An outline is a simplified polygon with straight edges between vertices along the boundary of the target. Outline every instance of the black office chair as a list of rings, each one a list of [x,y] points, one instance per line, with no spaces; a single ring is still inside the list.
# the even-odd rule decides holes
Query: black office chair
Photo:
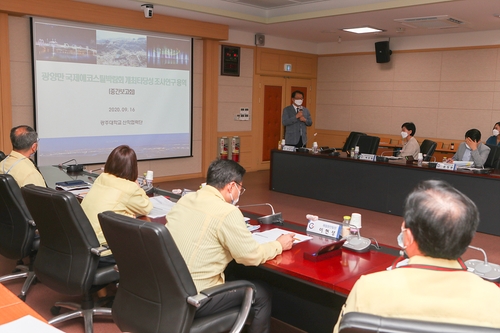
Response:
[[[357,146],[359,146],[359,153],[370,154],[376,154],[378,149],[380,138],[375,136],[371,136],[365,135],[364,136],[360,136],[357,143]]]
[[[39,244],[39,239],[36,235],[36,226],[27,208],[18,185],[14,178],[8,174],[0,174],[0,254],[8,259],[19,260],[15,273],[5,275],[0,277],[0,283],[14,279],[21,278],[26,278],[26,279],[19,295],[19,299],[25,300],[28,289],[35,280],[35,274],[33,270],[33,264]],[[26,266],[21,260],[28,257],[30,262]]]
[[[420,147],[420,151],[423,155],[423,160],[426,161],[430,161],[433,154],[434,153],[437,146],[437,143],[433,141],[426,139],[421,143]]]
[[[91,225],[77,199],[72,193],[36,186],[31,184],[23,187],[21,191],[27,206],[36,221],[40,235],[40,245],[34,267],[37,278],[48,287],[62,294],[83,297],[82,304],[57,302],[51,313],[57,314],[61,307],[68,308],[74,311],[61,314],[49,320],[49,324],[56,324],[73,318],[84,317],[85,333],[93,333],[93,315],[111,316],[111,309],[95,307],[92,293],[119,279],[119,275],[113,266],[98,268],[99,255],[102,250]]]
[[[342,152],[346,152],[351,150],[351,148],[354,148],[358,143],[359,137],[367,135],[365,133],[357,132],[351,132],[347,138],[344,145],[342,149]]]
[[[461,325],[449,323],[442,323],[417,320],[384,317],[360,312],[349,312],[343,316],[339,326],[339,333],[371,333],[375,332],[382,333],[466,333],[499,333],[500,329],[478,326]]]
[[[6,156],[4,152],[2,151],[0,151],[0,161],[1,161],[6,158]]]
[[[168,230],[163,224],[139,220],[108,211],[98,215],[103,232],[116,260],[120,275],[120,282],[113,305],[113,319],[122,331],[134,333],[177,333],[228,332],[239,332],[245,323],[253,301],[254,285],[247,281],[238,281],[230,282],[204,290],[198,294],[186,264]],[[209,301],[212,296],[222,293],[230,292],[240,288],[245,288],[245,297],[240,306],[209,316],[194,319],[196,308]]]
[[[500,147],[499,147],[495,145],[486,144],[490,149],[490,151],[487,159],[484,164],[485,169],[486,168],[492,168],[496,169],[499,167],[500,157]]]

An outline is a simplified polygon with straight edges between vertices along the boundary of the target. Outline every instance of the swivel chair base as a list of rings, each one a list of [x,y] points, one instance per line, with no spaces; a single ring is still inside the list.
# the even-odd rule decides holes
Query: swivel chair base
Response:
[[[33,270],[30,270],[28,266],[24,265],[17,265],[15,273],[10,274],[0,277],[0,283],[7,281],[16,279],[21,278],[26,278],[26,279],[22,287],[21,292],[18,296],[21,300],[25,301],[27,292],[30,286],[35,283],[36,276]]]
[[[49,320],[48,322],[51,326],[65,321],[80,317],[83,317],[84,321],[85,333],[93,333],[93,316],[107,316],[111,318],[112,311],[111,308],[98,307],[94,307],[87,309],[83,309],[81,305],[76,303],[68,302],[56,302],[54,307],[51,310],[52,314],[58,313],[61,308],[66,308],[74,311],[69,312],[61,314]]]

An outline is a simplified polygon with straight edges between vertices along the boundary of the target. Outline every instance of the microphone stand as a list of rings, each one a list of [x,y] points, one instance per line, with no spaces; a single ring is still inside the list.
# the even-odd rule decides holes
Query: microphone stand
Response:
[[[500,279],[500,265],[489,263],[487,257],[486,252],[481,248],[469,245],[468,247],[472,249],[477,250],[482,252],[484,256],[484,261],[479,260],[475,259],[466,260],[465,264],[468,270],[481,277],[486,280],[495,281]]]
[[[257,218],[257,221],[261,224],[274,224],[283,225],[284,220],[283,222],[282,214],[280,213],[275,213],[274,209],[272,205],[268,203],[263,203],[259,204],[254,204],[244,205],[238,206],[238,208],[247,207],[264,206],[268,206],[271,208],[272,214]]]

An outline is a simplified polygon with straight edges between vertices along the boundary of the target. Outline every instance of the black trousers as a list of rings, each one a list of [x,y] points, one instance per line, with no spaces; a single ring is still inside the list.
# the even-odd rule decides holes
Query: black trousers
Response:
[[[270,325],[272,301],[272,295],[269,286],[261,281],[249,281],[256,286],[255,300],[252,309],[254,312],[254,318],[251,324],[248,328],[248,333],[270,333]],[[244,290],[238,290],[237,292],[218,295],[214,297],[210,301],[198,308],[194,318],[201,317],[216,313],[240,305],[244,297]]]
[[[297,144],[295,144],[296,149],[297,148],[301,148],[304,147],[303,141],[302,140],[302,136],[301,136]]]

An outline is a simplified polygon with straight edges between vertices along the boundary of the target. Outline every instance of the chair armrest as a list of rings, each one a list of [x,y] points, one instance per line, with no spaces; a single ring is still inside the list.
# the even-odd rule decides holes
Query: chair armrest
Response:
[[[251,282],[243,280],[238,280],[229,282],[206,289],[197,294],[199,295],[188,297],[187,302],[192,305],[198,308],[212,297],[219,294],[233,291],[237,289],[243,288],[245,292],[238,315],[229,333],[236,333],[241,331],[247,319],[254,301],[255,293],[255,286]]]
[[[255,292],[255,286],[251,282],[244,280],[238,280],[236,281],[226,282],[226,283],[209,288],[203,290],[198,294],[187,298],[187,302],[197,308],[206,302],[210,298],[216,295],[232,291],[235,289],[246,288],[250,288],[253,290],[252,295],[252,304],[253,302],[253,295]]]
[[[109,247],[107,246],[102,246],[95,248],[91,248],[91,253],[100,257],[102,252],[109,250]]]

